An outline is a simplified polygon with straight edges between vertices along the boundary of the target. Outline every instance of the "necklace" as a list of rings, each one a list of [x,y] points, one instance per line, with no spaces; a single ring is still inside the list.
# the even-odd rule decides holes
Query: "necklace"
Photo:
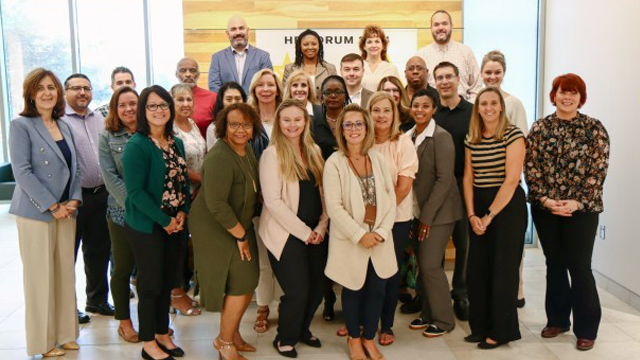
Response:
[[[247,155],[243,156],[245,157],[240,156],[241,160],[242,163],[244,164],[243,158],[244,160],[245,158],[248,166],[248,171],[246,171],[249,175],[252,181],[254,192],[257,192],[257,189],[256,182],[253,176],[252,171],[253,173],[253,168],[250,161],[249,160]]]
[[[52,129],[56,124],[55,120],[52,120],[51,123],[51,125],[47,125],[46,122],[43,121],[43,122],[48,130]]]

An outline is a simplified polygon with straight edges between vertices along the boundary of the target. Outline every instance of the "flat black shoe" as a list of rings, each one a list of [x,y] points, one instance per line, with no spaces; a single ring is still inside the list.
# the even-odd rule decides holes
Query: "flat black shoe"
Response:
[[[485,340],[485,337],[481,335],[473,334],[467,336],[463,339],[467,342],[474,343],[480,343]]]
[[[416,296],[411,302],[401,305],[400,310],[401,313],[406,314],[412,314],[420,312],[422,309],[422,301],[421,296]]]
[[[410,293],[402,293],[400,295],[399,293],[398,299],[401,303],[405,304],[410,303],[413,299]]]
[[[318,348],[320,348],[322,345],[320,339],[314,336],[313,336],[308,339],[304,340],[301,340],[301,342],[311,347]]]
[[[160,359],[156,359],[149,355],[143,348],[141,354],[143,359],[148,360],[176,360],[170,355],[167,356],[167,357]]]
[[[93,313],[97,313],[104,316],[114,316],[115,312],[113,306],[108,303],[109,302],[104,302],[104,303],[97,305],[91,305],[87,304],[85,308],[85,311]]]
[[[456,300],[454,303],[454,312],[457,318],[462,321],[468,321],[469,315],[469,304],[468,300]]]
[[[522,308],[524,307],[526,303],[525,298],[521,298],[523,299],[517,299],[516,306],[517,304],[517,308]]]
[[[163,351],[171,356],[176,357],[182,357],[186,354],[185,353],[181,348],[176,346],[176,348],[174,349],[169,349],[167,348],[156,339],[156,342],[162,351]]]
[[[486,340],[484,340],[477,344],[478,348],[487,350],[494,349],[508,343],[509,342],[498,342],[494,344],[487,343]]]
[[[90,316],[78,310],[77,309],[78,319],[78,323],[81,324],[85,324],[90,322]]]
[[[280,355],[285,357],[292,358],[297,358],[298,355],[297,352],[295,348],[292,348],[292,350],[286,351],[281,351],[279,348],[279,341],[278,339],[274,339],[273,344],[274,347]]]

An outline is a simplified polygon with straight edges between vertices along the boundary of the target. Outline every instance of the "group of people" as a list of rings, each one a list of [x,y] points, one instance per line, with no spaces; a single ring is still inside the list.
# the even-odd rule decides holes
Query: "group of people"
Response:
[[[133,72],[121,66],[111,73],[113,94],[108,105],[91,111],[91,81],[85,74],[72,74],[62,84],[53,72],[40,68],[30,72],[23,83],[24,110],[10,125],[11,161],[17,184],[9,212],[16,215],[24,276],[28,355],[58,356],[77,349],[78,323],[89,319],[76,310],[74,256],[82,242],[87,282],[87,312],[116,316],[119,335],[128,342],[143,342],[143,359],[172,359],[186,354],[173,340],[169,320],[170,308],[186,316],[198,316],[202,310],[221,312],[220,331],[212,344],[223,359],[245,359],[239,352],[257,351],[239,333],[241,320],[255,292],[258,307],[254,330],[268,332],[269,305],[279,300],[277,333],[272,344],[281,356],[296,358],[298,343],[321,348],[321,340],[311,332],[311,321],[324,299],[324,319],[334,320],[335,284],[340,285],[345,326],[337,334],[347,337],[350,359],[384,359],[374,340],[384,346],[394,343],[394,315],[404,287],[403,271],[409,253],[414,253],[419,268],[416,287],[417,318],[407,325],[430,338],[448,334],[459,320],[469,321],[471,333],[464,339],[488,350],[520,339],[517,308],[524,305],[521,274],[528,199],[547,265],[546,324],[541,336],[549,339],[569,330],[572,312],[578,350],[593,348],[602,311],[590,265],[599,213],[603,211],[602,188],[608,167],[609,139],[602,123],[578,111],[586,100],[586,83],[576,74],[556,77],[549,96],[557,111],[528,127],[522,103],[500,87],[507,68],[503,53],[490,51],[478,66],[470,48],[451,40],[452,22],[449,13],[437,10],[430,20],[434,42],[406,62],[404,86],[394,65],[385,57],[389,42],[380,26],[367,26],[360,41],[361,54],[346,54],[337,68],[323,59],[323,42],[314,30],[304,30],[296,40],[296,61],[286,66],[282,81],[272,69],[267,52],[248,45],[249,29],[243,18],[230,18],[227,33],[232,46],[212,55],[208,90],[198,87],[199,64],[191,58],[180,59],[175,73],[180,83],[167,90],[155,84],[137,93]],[[457,248],[452,290],[442,267],[449,238]],[[136,278],[139,331],[130,319],[131,276]],[[107,270],[112,259],[111,289],[115,307],[108,304]],[[193,279],[197,286],[198,302],[186,294]],[[523,170],[529,193],[520,186]]]

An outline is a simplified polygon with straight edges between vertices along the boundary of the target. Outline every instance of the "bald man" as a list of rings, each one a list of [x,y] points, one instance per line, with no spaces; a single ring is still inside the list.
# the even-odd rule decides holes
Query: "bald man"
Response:
[[[220,87],[227,82],[234,81],[241,85],[248,96],[249,94],[249,89],[252,78],[255,73],[265,68],[273,69],[268,52],[256,48],[249,45],[249,28],[245,20],[240,17],[234,16],[229,19],[226,32],[231,46],[213,54],[212,57],[209,71],[208,84],[211,91],[217,92]]]
[[[197,81],[200,75],[198,62],[191,58],[183,58],[178,62],[176,70],[176,76],[181,84],[191,87],[193,92],[194,107],[194,111],[191,117],[195,122],[203,137],[206,137],[206,129],[213,120],[213,111],[217,97],[216,92],[210,91],[197,86]]]
[[[428,71],[427,66],[424,60],[419,56],[413,56],[407,61],[405,69],[405,77],[407,82],[406,91],[409,98],[411,100],[415,92],[420,89],[427,89],[431,88],[434,92],[436,90],[430,86],[427,81],[428,77]]]

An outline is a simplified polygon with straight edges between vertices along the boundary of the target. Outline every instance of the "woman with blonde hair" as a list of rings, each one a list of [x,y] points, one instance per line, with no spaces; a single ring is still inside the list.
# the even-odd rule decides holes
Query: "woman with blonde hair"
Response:
[[[364,60],[364,74],[362,82],[363,88],[375,92],[381,79],[387,76],[391,76],[400,77],[397,67],[388,61],[387,52],[389,41],[382,28],[377,25],[368,25],[363,29],[363,34],[360,38],[359,47],[361,55]]]
[[[396,215],[392,230],[397,264],[399,269],[404,260],[404,248],[409,238],[413,216],[413,201],[412,186],[418,167],[418,158],[410,137],[402,133],[399,127],[399,119],[398,108],[392,96],[385,92],[380,91],[373,94],[369,101],[368,109],[374,123],[375,143],[372,148],[384,158],[393,182],[396,200]],[[378,342],[384,346],[392,344],[394,340],[394,334],[392,330],[400,285],[400,276],[397,272],[387,281],[381,317],[381,330]]]
[[[248,104],[258,113],[261,121],[261,128],[259,133],[255,135],[250,142],[252,146],[256,160],[260,160],[262,153],[269,144],[275,120],[276,109],[282,101],[283,95],[281,82],[273,70],[266,68],[256,73],[253,78],[250,87]],[[259,236],[259,223],[260,205],[258,203],[255,217],[253,223],[256,233],[259,253],[260,275],[258,286],[256,290],[256,298],[258,306],[257,315],[254,325],[254,330],[259,333],[267,332],[269,326],[268,317],[270,312],[269,305],[281,295],[282,291],[274,275],[269,262],[267,250]]]
[[[325,165],[323,180],[327,212],[331,221],[329,251],[325,273],[329,278],[343,286],[342,303],[349,337],[348,342],[352,359],[383,359],[373,340],[377,331],[385,293],[386,281],[396,273],[398,269],[395,257],[392,232],[396,210],[396,199],[394,186],[386,159],[372,149],[375,139],[373,122],[366,109],[354,104],[346,106],[337,121],[336,138],[339,150],[329,157]]]
[[[268,252],[268,259],[284,293],[280,300],[278,332],[273,345],[281,355],[289,357],[297,356],[295,344],[301,342],[313,347],[321,347],[321,342],[317,337],[313,336],[309,328],[315,313],[322,300],[324,289],[324,268],[327,256],[325,238],[328,222],[321,195],[322,187],[322,175],[324,163],[320,149],[314,142],[311,133],[311,120],[302,103],[294,99],[287,99],[278,107],[270,146],[264,151],[260,164],[260,179],[264,202],[259,226],[260,236]]]
[[[283,100],[294,98],[302,103],[311,117],[314,113],[314,106],[316,103],[316,97],[315,88],[309,76],[305,74],[303,70],[295,70],[289,77],[284,87],[284,93]]]
[[[397,105],[400,122],[398,127],[404,132],[406,132],[412,128],[415,124],[411,116],[410,109],[410,100],[407,95],[404,87],[400,79],[395,76],[388,76],[381,79],[377,87],[377,91],[383,91],[390,94]]]
[[[525,153],[525,142],[521,129],[510,123],[505,113],[505,102],[498,88],[490,87],[480,91],[475,101],[468,134],[465,143],[464,197],[471,229],[468,263],[469,323],[472,334],[464,339],[469,342],[478,342],[478,348],[491,349],[521,338],[516,304],[519,280],[519,266],[523,251],[524,237],[527,225],[527,212],[524,192],[520,185]]]

